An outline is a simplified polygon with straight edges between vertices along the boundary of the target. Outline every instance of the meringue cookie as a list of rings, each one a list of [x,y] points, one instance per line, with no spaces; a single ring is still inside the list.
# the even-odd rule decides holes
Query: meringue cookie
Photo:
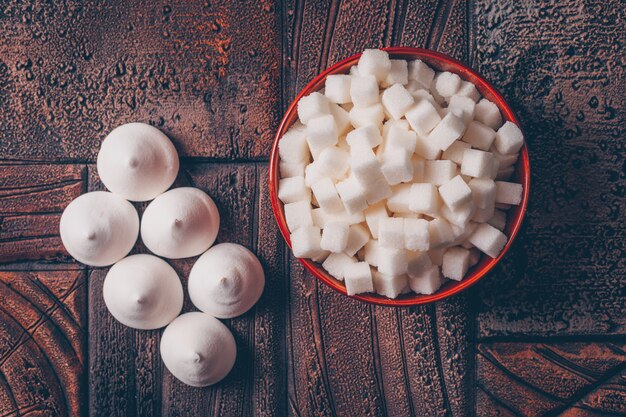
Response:
[[[249,310],[258,300],[263,292],[265,280],[263,269],[257,257],[250,251],[241,245],[230,243],[222,243],[211,248],[196,261],[190,273],[188,287],[191,300],[198,309],[219,318],[230,318],[238,316]]]
[[[128,123],[120,126],[111,131],[102,144],[97,159],[97,170],[103,184],[111,191],[131,201],[149,201],[164,192],[171,186],[176,178],[179,168],[179,162],[178,155],[174,146],[167,136],[155,127],[142,123]]]
[[[202,387],[215,384],[224,378],[230,371],[235,363],[236,355],[236,346],[234,338],[229,329],[217,319],[207,314],[199,312],[189,312],[181,315],[172,321],[165,329],[161,337],[160,350],[162,360],[169,371],[178,379],[189,386]]]
[[[162,194],[149,204],[144,213],[141,223],[141,233],[142,239],[147,248],[157,255],[172,259],[186,258],[198,255],[205,251],[214,243],[219,229],[220,219],[216,205],[208,195],[199,189],[190,187],[174,188]]]
[[[60,234],[63,244],[70,255],[82,263],[92,266],[105,266],[110,265],[118,261],[128,254],[137,240],[139,229],[139,220],[137,212],[131,203],[119,196],[108,192],[98,191],[81,195],[70,203],[65,209],[60,220]]]
[[[168,324],[177,317],[183,307],[183,290],[181,282],[175,270],[165,261],[155,256],[146,254],[137,254],[125,258],[113,265],[107,274],[103,286],[103,295],[105,303],[113,317],[126,326],[137,329],[155,329],[160,328]]]

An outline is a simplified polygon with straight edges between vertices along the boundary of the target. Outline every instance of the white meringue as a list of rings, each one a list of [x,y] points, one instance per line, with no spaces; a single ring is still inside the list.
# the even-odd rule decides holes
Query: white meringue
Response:
[[[181,315],[172,321],[165,329],[161,337],[160,350],[162,360],[169,371],[178,379],[184,383],[196,387],[202,387],[215,384],[224,378],[230,371],[235,363],[236,355],[236,344],[233,336],[229,329],[217,319],[207,314],[199,312],[189,312]]]
[[[164,192],[171,186],[176,178],[179,167],[179,161],[177,152],[174,146],[167,136],[155,127],[142,123],[127,123],[116,128],[103,140],[97,159],[97,170],[103,184],[112,192],[132,201],[149,201]]]
[[[106,305],[113,317],[126,326],[138,329],[155,329],[160,328],[168,324],[177,317],[183,307],[183,290],[181,282],[175,270],[165,261],[155,256],[146,254],[137,254],[125,258],[113,265],[107,274],[103,286],[103,297]]]
[[[63,244],[70,255],[82,263],[93,266],[105,266],[110,265],[118,261],[128,254],[137,240],[139,229],[139,220],[137,212],[131,203],[119,196],[108,192],[98,191],[81,195],[70,203],[65,209],[60,220],[60,234]]]
[[[222,243],[211,248],[196,261],[190,273],[188,287],[191,300],[198,309],[219,318],[230,318],[238,316],[249,310],[259,299],[263,291],[265,282],[264,271],[257,257],[250,251],[241,245],[230,243]]]
[[[214,243],[219,229],[220,219],[218,210],[212,199],[205,193],[197,188],[183,187],[170,190],[157,197],[145,210],[141,223],[141,234],[143,242],[149,250],[160,256],[172,259],[186,258],[198,255],[205,251]]]

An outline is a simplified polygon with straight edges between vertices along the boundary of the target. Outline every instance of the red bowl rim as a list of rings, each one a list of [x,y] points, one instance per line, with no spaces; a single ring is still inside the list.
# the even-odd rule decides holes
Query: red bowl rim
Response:
[[[506,231],[508,236],[507,243],[497,258],[489,258],[484,255],[479,263],[469,271],[467,276],[461,281],[448,281],[432,295],[409,293],[393,299],[371,293],[359,294],[348,297],[368,303],[386,306],[408,306],[432,303],[452,296],[464,290],[477,282],[493,269],[509,250],[521,227],[527,209],[530,184],[530,164],[527,146],[525,142],[515,165],[515,174],[524,186],[521,204],[508,210]],[[272,208],[281,233],[291,250],[290,234],[284,215],[283,204],[278,198],[279,163],[278,142],[297,117],[297,104],[302,97],[319,89],[328,74],[345,73],[360,58],[361,54],[355,54],[327,68],[304,87],[289,106],[278,128],[271,151],[269,170],[269,189]],[[388,52],[392,58],[397,57],[404,59],[420,59],[439,70],[445,70],[457,73],[464,80],[470,79],[476,86],[482,95],[496,104],[506,120],[511,121],[521,127],[516,116],[501,94],[488,82],[470,67],[451,57],[442,53],[422,48],[404,47],[380,48]],[[348,296],[344,284],[328,274],[320,265],[308,259],[297,258],[300,263],[318,279],[341,294]],[[513,218],[508,218],[512,212]]]

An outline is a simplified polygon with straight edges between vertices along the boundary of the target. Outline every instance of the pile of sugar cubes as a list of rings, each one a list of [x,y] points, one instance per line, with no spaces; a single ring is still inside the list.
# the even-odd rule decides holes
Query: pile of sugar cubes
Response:
[[[300,99],[297,110],[299,119],[279,140],[280,176],[278,196],[283,204],[294,256],[318,261],[328,273],[344,283],[349,295],[372,292],[391,298],[412,291],[419,294],[433,294],[448,279],[461,281],[470,267],[478,263],[481,253],[496,258],[508,240],[504,232],[507,209],[522,202],[522,185],[509,182],[523,142],[523,134],[515,123],[503,122],[498,106],[481,96],[474,84],[450,72],[436,72],[421,60],[407,61],[390,59],[385,51],[368,48],[347,75],[328,75],[324,89]]]

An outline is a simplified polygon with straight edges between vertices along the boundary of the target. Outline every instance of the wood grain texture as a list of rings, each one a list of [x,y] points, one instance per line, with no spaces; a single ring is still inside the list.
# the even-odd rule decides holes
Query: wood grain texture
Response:
[[[626,232],[624,194],[626,178],[623,173],[625,158],[623,138],[626,127],[624,109],[626,88],[623,55],[618,52],[626,42],[626,34],[623,29],[624,8],[610,2],[552,2],[490,1],[475,1],[476,61],[479,70],[501,90],[517,112],[524,126],[531,159],[531,187],[530,204],[522,234],[499,268],[480,284],[478,326],[480,336],[529,335],[626,334],[626,293],[623,289],[625,274]]]
[[[5,2],[1,5],[0,46],[3,52],[0,61],[0,135],[0,154],[4,159],[93,161],[101,141],[109,131],[120,124],[132,121],[142,121],[159,127],[173,139],[180,154],[184,156],[227,159],[267,158],[278,117],[280,57],[277,14],[272,1],[214,2],[189,1],[158,5],[151,1],[141,0],[133,2]],[[24,137],[29,139],[29,146],[23,146]]]
[[[56,271],[21,272],[0,271],[0,415],[7,416],[77,416],[86,411],[85,356],[86,322],[85,312],[86,296],[85,273],[81,270],[58,270]]]

